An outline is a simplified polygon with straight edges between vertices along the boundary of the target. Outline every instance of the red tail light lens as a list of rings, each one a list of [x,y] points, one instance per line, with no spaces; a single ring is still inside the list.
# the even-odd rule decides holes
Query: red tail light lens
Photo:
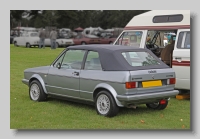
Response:
[[[160,103],[162,105],[166,104],[166,100],[160,100],[159,104]]]
[[[128,89],[137,88],[138,84],[137,82],[126,82],[126,89]]]
[[[176,82],[176,78],[171,78],[169,79],[168,79],[167,83],[170,84],[175,84]]]

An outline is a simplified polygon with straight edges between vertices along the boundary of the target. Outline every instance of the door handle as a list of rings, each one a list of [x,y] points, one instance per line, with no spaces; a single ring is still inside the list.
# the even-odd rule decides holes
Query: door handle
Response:
[[[181,57],[175,57],[176,60],[181,60]]]
[[[76,76],[79,76],[79,72],[74,72],[72,73]]]
[[[181,62],[181,57],[175,57],[175,59],[179,62]]]

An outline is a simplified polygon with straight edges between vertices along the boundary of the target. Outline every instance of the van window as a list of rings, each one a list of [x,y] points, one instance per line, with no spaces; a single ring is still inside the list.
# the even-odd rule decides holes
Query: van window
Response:
[[[175,31],[157,31],[149,30],[148,33],[148,35],[146,39],[146,45],[149,45],[154,44],[158,46],[160,47],[158,48],[165,48],[166,45],[170,44],[170,40],[172,36],[176,36],[177,35],[173,32]]]
[[[153,23],[160,23],[175,22],[181,22],[183,19],[183,15],[181,14],[177,15],[169,15],[155,16],[153,19]]]
[[[177,43],[177,48],[181,48],[183,38],[184,32],[180,32],[179,35]]]
[[[187,32],[185,41],[184,46],[185,49],[190,49],[190,32]]]
[[[128,32],[123,32],[123,33],[120,37],[116,43],[116,45],[119,45],[132,46],[139,48],[140,46],[142,36],[143,32],[141,31],[130,31]]]
[[[179,35],[177,43],[177,48],[182,49],[190,49],[190,32],[188,31],[183,31],[185,32],[180,32]]]

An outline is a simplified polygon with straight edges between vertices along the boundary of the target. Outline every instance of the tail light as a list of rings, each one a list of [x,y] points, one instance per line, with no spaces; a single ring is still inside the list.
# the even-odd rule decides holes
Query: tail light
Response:
[[[126,82],[126,89],[128,89],[137,88],[138,86],[138,82]]]
[[[171,79],[167,79],[167,84],[175,84],[176,82],[176,78],[169,78]]]
[[[166,100],[160,100],[159,104],[163,105],[166,104]]]

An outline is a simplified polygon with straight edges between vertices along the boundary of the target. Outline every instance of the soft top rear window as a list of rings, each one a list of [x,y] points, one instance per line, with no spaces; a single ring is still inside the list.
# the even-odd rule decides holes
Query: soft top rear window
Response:
[[[123,57],[124,57],[129,64],[134,67],[143,66],[147,66],[160,65],[160,62],[151,55],[150,53],[146,52],[122,52]]]

